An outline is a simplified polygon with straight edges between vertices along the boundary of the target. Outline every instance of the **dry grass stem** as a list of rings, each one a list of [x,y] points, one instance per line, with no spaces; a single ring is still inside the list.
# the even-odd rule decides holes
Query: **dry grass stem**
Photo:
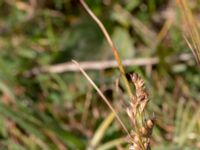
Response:
[[[123,128],[125,132],[129,135],[128,129],[126,127],[121,120],[117,113],[113,107],[110,103],[108,99],[105,97],[101,91],[92,80],[87,74],[76,61],[72,60],[74,64],[75,63],[80,70],[81,72],[91,84],[95,89],[104,101],[112,111],[115,115],[117,119]]]
[[[75,72],[79,71],[79,70],[74,63],[70,62],[65,62],[67,63],[62,63],[49,66],[37,67],[30,70],[24,73],[24,76],[29,77],[33,75],[37,75],[41,73],[58,73],[71,72]],[[79,62],[79,65],[85,70],[104,70],[110,68],[115,68],[119,66],[115,60],[108,60],[106,61],[87,61]],[[154,57],[152,58],[143,58],[127,59],[123,60],[122,63],[124,67],[137,66],[152,66],[158,64],[160,61],[158,57]],[[168,63],[185,62],[192,60],[192,55],[187,53],[184,53],[178,56],[169,57],[164,60]]]
[[[124,69],[119,55],[114,44],[111,39],[107,31],[102,23],[91,10],[87,5],[84,0],[80,0],[80,2],[85,9],[98,25],[102,31],[108,42],[108,43],[112,50],[116,61],[117,61],[119,69],[122,75],[122,77],[124,81],[128,95],[130,96],[128,97],[132,97],[133,95],[131,91],[131,89],[128,81],[125,74],[125,70]]]
[[[195,57],[198,64],[200,65],[200,37],[198,29],[197,24],[189,7],[188,4],[187,0],[177,0],[177,2],[180,8],[182,16],[183,24],[184,24],[186,29],[187,35],[184,35],[186,41],[189,47],[192,51],[194,56]]]

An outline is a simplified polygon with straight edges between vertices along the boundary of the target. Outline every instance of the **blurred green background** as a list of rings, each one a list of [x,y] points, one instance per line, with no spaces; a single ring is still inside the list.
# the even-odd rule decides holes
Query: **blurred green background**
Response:
[[[53,66],[60,63],[69,62],[74,59],[80,62],[85,61],[103,61],[114,60],[112,52],[96,23],[91,19],[77,0],[0,0],[0,149],[4,150],[68,150],[83,150],[88,148],[99,128],[102,129],[102,122],[106,120],[110,111],[90,84],[80,72],[64,71],[60,73],[52,72],[43,73],[34,71],[33,68],[39,68],[43,66]],[[153,65],[148,61],[142,66],[133,64],[125,68],[128,73],[138,72],[145,80],[150,97],[150,102],[148,106],[148,115],[156,115],[156,124],[154,128],[152,140],[152,149],[159,150],[191,150],[200,149],[200,75],[199,68],[196,64],[191,52],[183,38],[183,33],[180,13],[174,0],[86,0],[87,3],[104,24],[116,45],[122,59],[132,59],[141,58],[145,60],[156,57],[161,60]],[[131,129],[126,114],[126,107],[128,103],[127,93],[125,92],[123,83],[119,82],[119,88],[116,88],[116,81],[121,77],[117,68],[109,68],[104,70],[86,70],[92,79],[100,88],[123,118],[123,122]],[[109,120],[113,122],[105,130],[96,144],[94,149],[102,150],[111,149],[128,149],[127,141],[121,139],[126,136],[117,120]],[[200,0],[190,1],[190,6],[199,22]]]

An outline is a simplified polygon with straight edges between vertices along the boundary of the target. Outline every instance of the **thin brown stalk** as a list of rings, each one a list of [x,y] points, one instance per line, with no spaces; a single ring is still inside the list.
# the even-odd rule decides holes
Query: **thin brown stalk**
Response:
[[[88,13],[94,20],[98,25],[102,31],[104,35],[105,36],[108,43],[112,50],[116,61],[117,61],[119,69],[122,75],[122,77],[124,81],[126,88],[127,91],[130,98],[133,96],[130,86],[125,74],[125,70],[124,69],[119,55],[114,44],[111,39],[107,31],[102,23],[97,17],[91,10],[85,2],[84,0],[80,0],[80,2],[85,9]]]
[[[108,99],[105,97],[101,91],[92,80],[87,74],[81,67],[78,62],[77,62],[74,60],[72,60],[73,63],[77,65],[77,66],[81,72],[86,78],[95,89],[104,101],[112,111],[115,115],[117,119],[123,128],[124,130],[127,134],[128,136],[129,134],[129,132],[125,125],[123,123],[119,116],[113,107],[110,103]]]
[[[192,50],[193,54],[196,59],[197,62],[200,66],[200,36],[198,30],[197,24],[189,7],[188,4],[187,0],[177,0],[177,4],[179,5],[181,11],[182,17],[183,22],[186,27],[186,29],[188,36],[184,35],[186,42],[191,50]]]

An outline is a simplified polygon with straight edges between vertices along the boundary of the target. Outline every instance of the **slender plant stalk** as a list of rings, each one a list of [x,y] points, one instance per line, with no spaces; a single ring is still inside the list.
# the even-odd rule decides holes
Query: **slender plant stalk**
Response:
[[[124,130],[127,134],[128,136],[129,134],[129,132],[125,125],[124,125],[122,121],[113,107],[110,103],[108,99],[105,97],[101,91],[92,80],[87,74],[80,66],[75,60],[72,60],[72,62],[74,62],[80,70],[81,72],[91,84],[95,89],[104,101],[112,111],[115,115],[117,119],[123,128]]]
[[[188,1],[186,0],[177,0],[177,3],[180,8],[182,16],[182,18],[183,22],[186,27],[186,29],[188,36],[186,35],[184,35],[185,40],[189,47],[192,51],[194,56],[195,57],[198,64],[200,65],[200,36],[198,30],[197,24],[190,9],[188,5]]]
[[[126,142],[126,138],[120,138],[113,140],[106,143],[98,147],[96,150],[108,150],[118,145],[122,144]]]
[[[132,98],[133,95],[128,81],[125,74],[125,70],[124,69],[119,55],[114,44],[111,39],[107,31],[102,23],[91,10],[85,2],[84,0],[80,0],[80,2],[85,9],[88,13],[98,25],[102,31],[108,43],[112,50],[116,61],[117,61],[119,69],[122,75],[122,77],[124,81],[126,88],[127,91],[130,98]]]
[[[104,120],[99,126],[97,130],[95,132],[91,140],[90,139],[90,143],[88,147],[87,146],[87,150],[92,150],[96,149],[96,148],[100,143],[100,142],[105,134],[106,130],[108,129],[110,125],[113,121],[114,117],[115,119],[115,114],[112,112],[110,112]]]

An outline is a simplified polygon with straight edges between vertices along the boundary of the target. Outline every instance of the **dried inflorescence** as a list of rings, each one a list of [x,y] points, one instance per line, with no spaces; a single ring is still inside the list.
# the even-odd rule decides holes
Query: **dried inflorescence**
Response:
[[[149,100],[148,98],[148,94],[145,89],[144,86],[144,80],[137,75],[138,74],[133,74],[131,77],[135,87],[135,94],[133,97],[131,103],[130,101],[130,106],[131,107],[127,108],[127,113],[128,115],[131,120],[133,126],[133,130],[131,133],[130,141],[131,145],[129,149],[132,150],[150,150],[150,139],[154,123],[154,119],[152,119],[144,120],[144,111]]]

